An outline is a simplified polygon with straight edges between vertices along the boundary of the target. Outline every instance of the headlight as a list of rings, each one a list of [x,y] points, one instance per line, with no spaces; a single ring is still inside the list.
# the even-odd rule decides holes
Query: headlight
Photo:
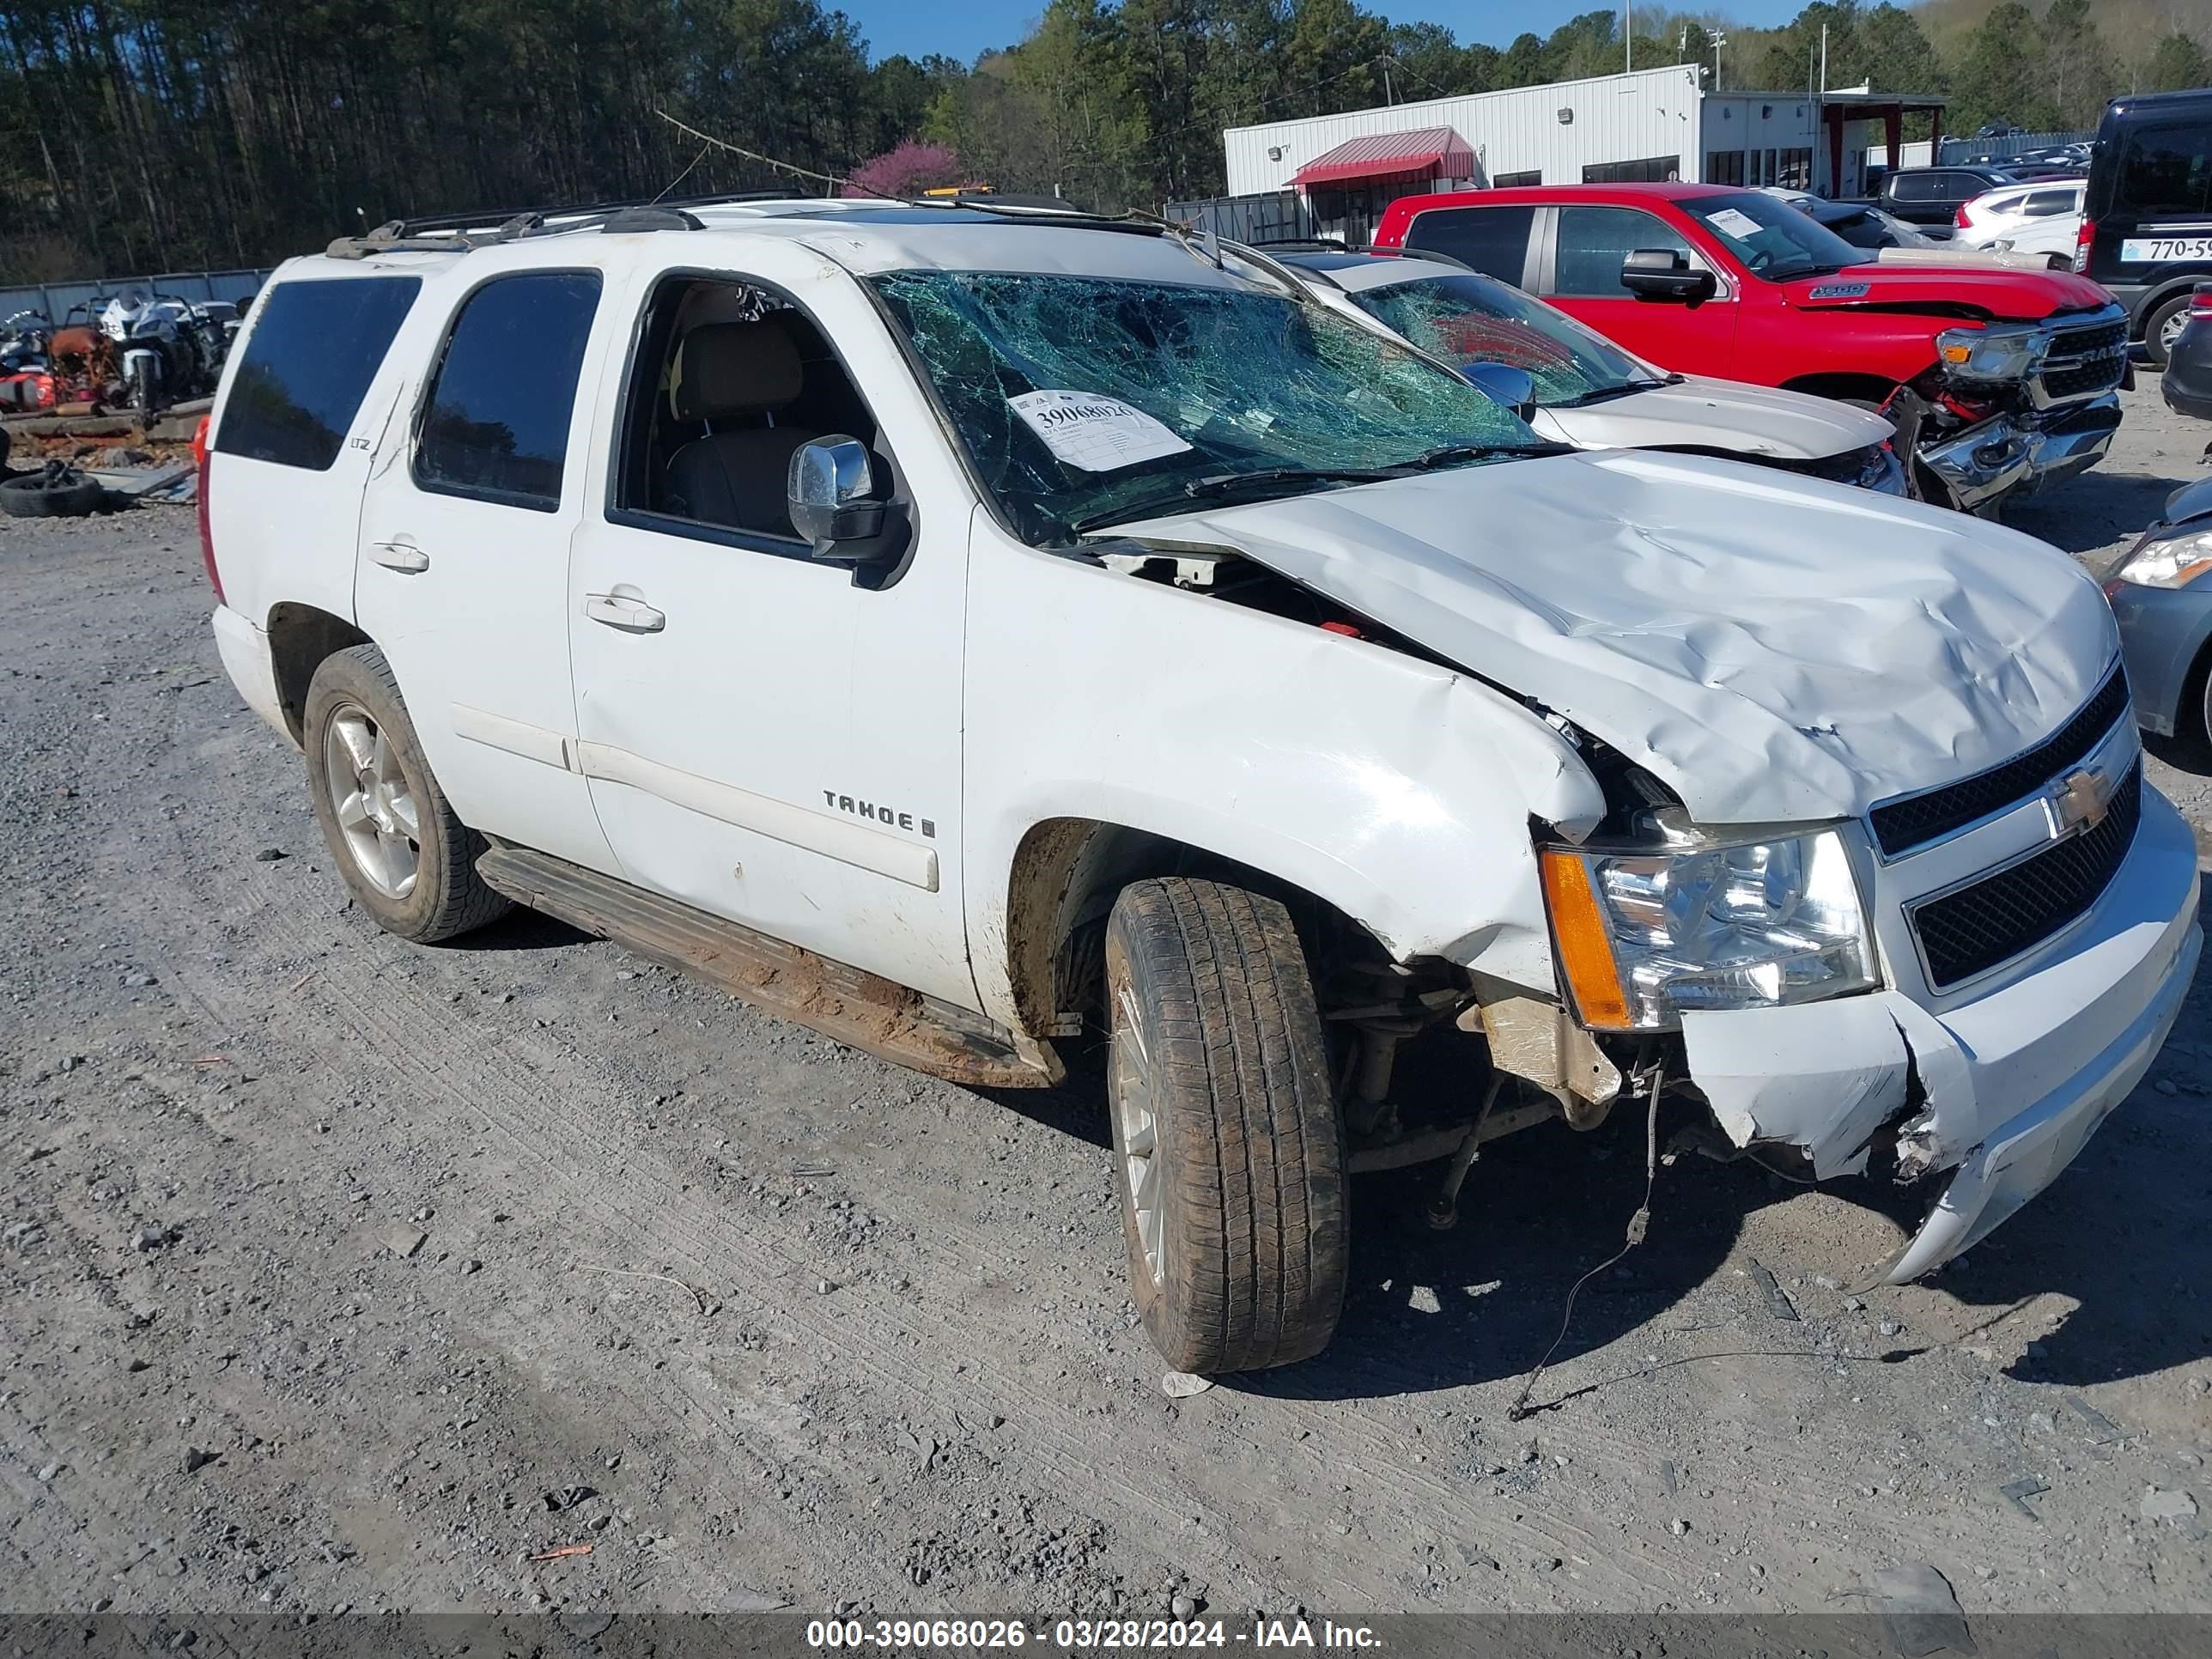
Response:
[[[1542,849],[1544,882],[1558,957],[1583,1024],[1595,1030],[1652,1030],[1674,1028],[1684,1012],[1778,1006],[1869,988],[1879,983],[1864,913],[1843,840],[1833,829],[1781,839],[1685,845],[1678,849]]]
[[[2212,531],[2158,527],[2146,534],[2112,574],[2112,580],[2171,589],[2187,586],[2212,568]]]
[[[1978,328],[1955,328],[1942,331],[1935,337],[1939,358],[1948,372],[1956,378],[1981,381],[2008,382],[2025,380],[2032,374],[2041,356],[2047,337],[2042,329],[2031,324]]]

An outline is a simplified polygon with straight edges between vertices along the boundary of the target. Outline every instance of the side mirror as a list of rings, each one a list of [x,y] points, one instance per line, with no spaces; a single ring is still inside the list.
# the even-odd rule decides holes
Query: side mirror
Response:
[[[1476,361],[1462,364],[1462,374],[1490,400],[1519,412],[1528,410],[1535,401],[1535,382],[1533,374],[1525,368],[1498,362]]]
[[[1638,249],[1628,254],[1620,276],[1623,286],[1641,299],[1694,304],[1711,298],[1717,290],[1716,278],[1710,270],[1692,268],[1685,254],[1672,249]]]
[[[805,444],[793,453],[787,477],[787,501],[789,517],[798,536],[810,543],[814,558],[877,562],[896,558],[903,550],[904,535],[886,532],[902,528],[903,519],[893,504],[875,496],[874,466],[867,446],[849,435],[832,434]]]

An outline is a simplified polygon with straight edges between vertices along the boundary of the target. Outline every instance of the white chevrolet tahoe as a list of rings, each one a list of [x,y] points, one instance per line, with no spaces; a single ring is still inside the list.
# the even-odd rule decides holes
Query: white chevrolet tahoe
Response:
[[[1966,1249],[2051,1180],[2150,1065],[2197,961],[2197,851],[2183,820],[2144,781],[2112,617],[2094,583],[2053,549],[1976,519],[1721,459],[1553,447],[1440,365],[1261,270],[1154,226],[977,207],[809,201],[621,210],[470,231],[398,225],[285,265],[261,294],[204,433],[200,506],[221,656],[246,700],[303,751],[312,800],[347,884],[381,927],[427,943],[535,906],[868,1052],[975,1086],[1054,1085],[1098,1033],[1136,1304],[1164,1356],[1201,1373],[1294,1362],[1329,1340],[1346,1288],[1349,1175],[1437,1158],[1440,1222],[1484,1139],[1536,1124],[1690,1111],[1713,1148],[1812,1180],[1858,1174],[1918,1184],[1928,1217],[1881,1270],[1901,1283]]]

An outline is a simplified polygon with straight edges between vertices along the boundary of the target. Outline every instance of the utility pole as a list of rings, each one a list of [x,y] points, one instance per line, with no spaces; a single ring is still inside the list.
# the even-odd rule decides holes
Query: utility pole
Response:
[[[1821,27],[1820,50],[1819,91],[1825,95],[1827,70],[1829,26],[1825,21]]]
[[[1624,62],[1625,72],[1632,72],[1632,0],[1624,0],[1624,22],[1623,26],[1624,41]]]
[[[1722,89],[1721,49],[1728,39],[1724,33],[1717,33],[1711,37],[1714,54],[1714,83],[1713,89],[1717,92]]]

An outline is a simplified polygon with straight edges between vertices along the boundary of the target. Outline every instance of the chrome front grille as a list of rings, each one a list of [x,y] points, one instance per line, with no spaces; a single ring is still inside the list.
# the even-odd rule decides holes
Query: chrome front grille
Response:
[[[2060,841],[1962,887],[1906,908],[1907,919],[1917,939],[1931,988],[1941,992],[2005,963],[2037,945],[2086,914],[2109,885],[2131,847],[2141,817],[2142,768],[2137,761],[2115,790],[2102,818],[2090,829]]]
[[[2014,805],[2095,749],[2117,721],[2130,715],[2128,691],[2123,671],[2116,665],[2108,678],[2080,712],[2050,738],[2009,760],[1966,780],[1875,806],[1869,816],[1876,841],[1885,856],[1893,859]]]
[[[2117,390],[2124,378],[2127,364],[2127,325],[2124,315],[2116,315],[2086,325],[2058,328],[2052,335],[2031,386],[2036,403],[2041,407],[2100,395]]]

